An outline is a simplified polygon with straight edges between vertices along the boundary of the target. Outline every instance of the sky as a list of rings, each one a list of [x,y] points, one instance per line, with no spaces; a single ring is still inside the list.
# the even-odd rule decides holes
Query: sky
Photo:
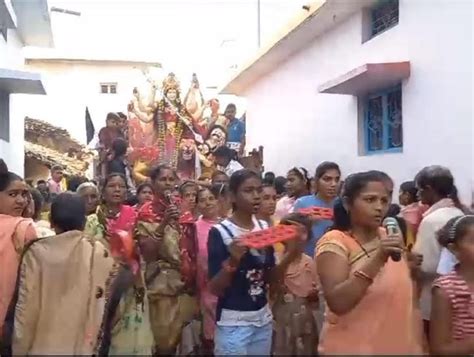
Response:
[[[179,77],[189,78],[193,72],[198,73],[201,83],[210,87],[222,85],[237,66],[253,56],[258,48],[258,0],[48,0],[50,7],[57,7],[80,12],[80,17],[52,12],[51,17],[56,52],[83,57],[91,56],[98,57],[143,60],[151,60],[161,62],[166,71],[174,71]],[[309,0],[260,0],[261,44],[266,42],[300,10]]]

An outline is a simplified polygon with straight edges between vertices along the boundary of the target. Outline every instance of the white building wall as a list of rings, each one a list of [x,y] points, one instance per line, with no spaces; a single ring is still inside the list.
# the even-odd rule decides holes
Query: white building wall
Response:
[[[8,29],[7,43],[1,35],[0,37],[0,68],[19,69],[23,68],[24,59],[22,54],[22,50],[23,44],[20,39],[16,30]]]
[[[29,108],[28,115],[30,117],[47,121],[52,124],[68,130],[71,135],[82,142],[86,140],[85,121],[85,110],[87,105],[97,133],[105,124],[105,119],[108,112],[127,112],[127,105],[131,100],[133,87],[139,85],[144,78],[139,70],[130,65],[121,65],[110,63],[106,64],[82,63],[35,62],[26,66],[29,71],[41,72],[47,95],[45,96],[37,96],[25,99],[24,105]],[[117,83],[117,94],[100,94],[100,83]]]
[[[448,166],[453,172],[462,197],[466,202],[470,202],[473,185],[472,177],[474,162],[472,102],[472,2],[462,0],[439,0],[435,2],[420,0],[400,0],[400,20],[397,26],[362,44],[362,13],[357,14],[309,44],[305,50],[295,55],[273,72],[252,86],[247,95],[247,142],[250,147],[264,146],[265,169],[282,175],[293,166],[303,166],[313,171],[320,161],[329,160],[338,162],[345,174],[361,170],[380,169],[390,174],[397,184],[413,179],[418,170],[427,165],[438,164]],[[389,154],[360,156],[358,148],[358,123],[357,98],[352,96],[317,93],[319,85],[365,63],[407,61],[411,61],[411,77],[402,84],[403,125],[404,145],[402,154]]]
[[[20,175],[23,175],[24,169],[24,154],[23,150],[24,132],[24,119],[14,114],[15,109],[18,109],[15,100],[16,95],[10,95],[10,123],[9,125],[10,133],[8,142],[0,139],[0,158],[4,159],[10,170]],[[10,29],[8,32],[7,41],[5,42],[4,38],[0,35],[0,68],[4,68],[16,70],[23,70],[24,59],[22,53],[22,49],[23,45],[16,31]]]

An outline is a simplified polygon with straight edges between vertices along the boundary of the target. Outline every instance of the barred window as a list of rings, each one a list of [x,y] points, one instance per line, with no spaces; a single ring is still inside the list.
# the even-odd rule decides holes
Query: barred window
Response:
[[[371,10],[371,29],[372,37],[377,35],[382,32],[398,24],[399,20],[399,0],[380,0]]]
[[[402,98],[401,85],[396,86],[396,87],[377,93],[366,98],[365,103],[364,137],[365,141],[366,154],[380,153],[385,152],[398,152],[402,150],[403,146],[402,103]]]
[[[116,94],[117,92],[117,83],[101,83],[100,86],[100,93],[103,94]]]

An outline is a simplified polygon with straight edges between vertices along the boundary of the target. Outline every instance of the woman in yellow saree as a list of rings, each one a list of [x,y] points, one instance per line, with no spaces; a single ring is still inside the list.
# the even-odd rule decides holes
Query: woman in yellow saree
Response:
[[[155,341],[156,354],[174,355],[181,340],[183,328],[191,322],[197,313],[198,307],[195,295],[196,265],[196,243],[194,221],[192,214],[182,206],[174,194],[176,182],[176,174],[169,166],[161,165],[154,169],[151,174],[151,179],[154,186],[155,198],[153,202],[146,203],[138,213],[136,232],[136,238],[139,242],[146,264],[146,271],[145,276],[150,304],[150,318]]]

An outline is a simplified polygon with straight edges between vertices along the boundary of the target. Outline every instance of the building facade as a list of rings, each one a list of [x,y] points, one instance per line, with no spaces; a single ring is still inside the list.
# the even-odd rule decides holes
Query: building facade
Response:
[[[105,124],[106,115],[110,112],[122,112],[127,113],[127,106],[133,95],[133,89],[146,81],[143,73],[151,69],[161,67],[160,63],[114,59],[60,57],[55,55],[55,51],[50,51],[53,53],[39,57],[27,54],[25,59],[26,67],[30,70],[42,73],[48,96],[29,98],[24,105],[30,108],[29,116],[45,120],[53,125],[61,127],[69,131],[73,137],[83,143],[86,139],[85,112],[87,107],[97,133]]]
[[[318,163],[326,160],[337,161],[345,174],[361,170],[378,169],[389,173],[398,184],[411,179],[424,166],[438,164],[449,167],[453,173],[462,198],[465,203],[471,202],[473,194],[474,160],[474,133],[472,75],[472,29],[473,5],[471,1],[457,0],[440,0],[435,2],[420,0],[387,0],[383,1],[359,0],[327,0],[308,7],[282,36],[263,49],[257,57],[241,68],[221,92],[245,96],[247,100],[247,143],[252,147],[263,145],[265,149],[265,169],[284,174],[292,166],[303,166],[313,171]]]
[[[46,94],[40,74],[26,70],[24,64],[23,48],[27,46],[52,47],[53,43],[48,4],[46,0],[31,0],[27,1],[17,0],[0,0],[0,158],[5,160],[10,170],[23,176],[24,138],[24,118],[27,114],[27,109],[22,104],[23,98],[32,97],[33,94],[42,95]]]

